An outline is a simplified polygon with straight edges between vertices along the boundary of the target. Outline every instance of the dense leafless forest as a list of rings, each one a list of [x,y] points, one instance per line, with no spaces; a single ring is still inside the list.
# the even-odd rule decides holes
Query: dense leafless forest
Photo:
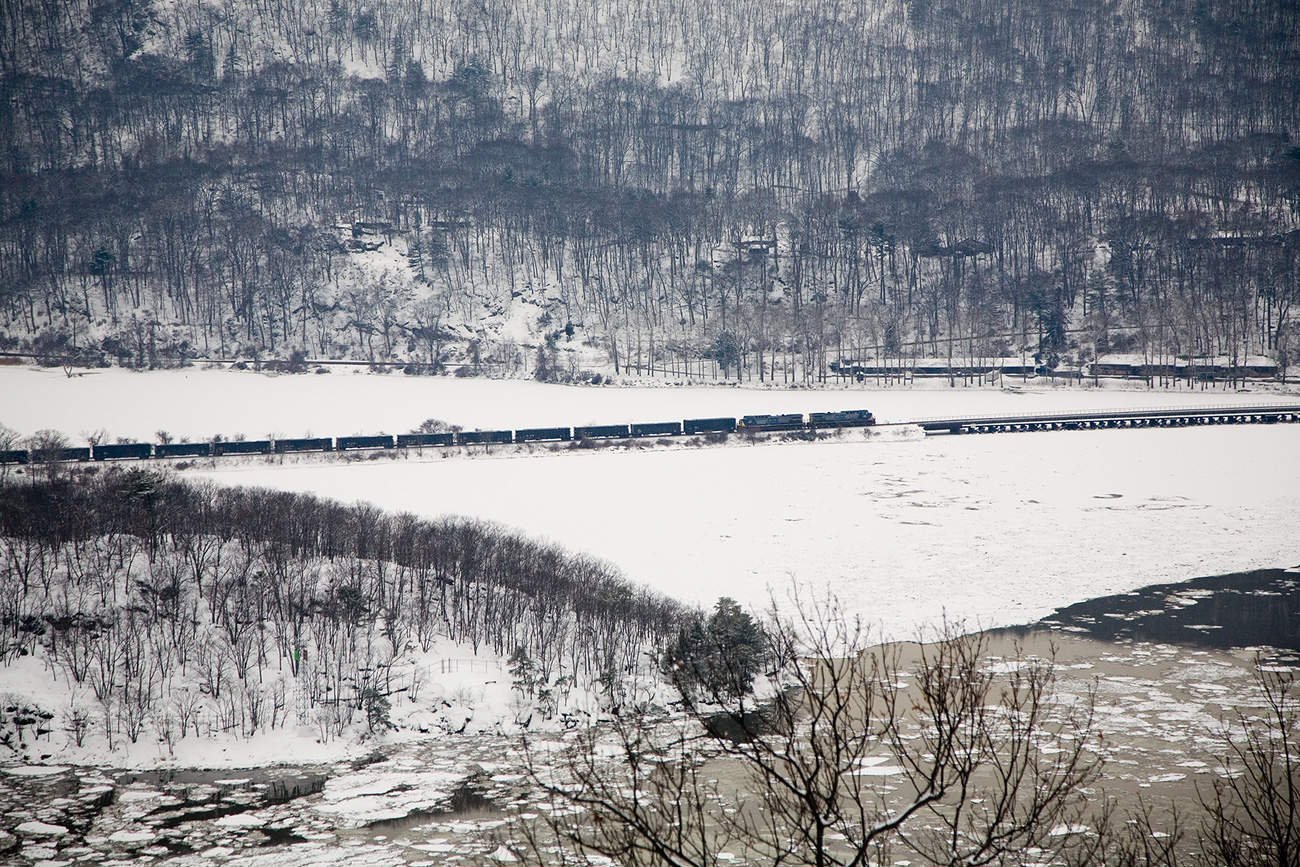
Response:
[[[626,583],[609,565],[528,540],[492,525],[457,518],[433,521],[303,495],[190,483],[146,471],[116,469],[72,479],[53,468],[49,477],[0,484],[0,664],[33,654],[83,699],[57,711],[78,747],[88,733],[134,741],[147,729],[170,745],[181,738],[225,731],[247,736],[276,727],[316,726],[324,740],[359,722],[374,729],[387,725],[389,704],[401,697],[418,700],[428,671],[412,657],[448,639],[477,655],[480,649],[506,656],[541,718],[556,714],[571,689],[591,690],[609,710],[628,702],[627,686],[643,673],[645,648],[664,642],[688,613],[682,606]]]
[[[1213,4],[1188,0],[897,0],[685,3],[678,0],[176,0],[23,0],[0,7],[0,322],[7,348],[144,365],[244,353],[442,362],[518,363],[554,376],[546,354],[567,341],[585,342],[622,370],[813,378],[839,357],[981,359],[1028,352],[1049,368],[1116,351],[1169,356],[1294,357],[1300,208],[1300,10],[1284,0]],[[532,347],[491,324],[511,315],[525,318]],[[375,267],[377,250],[400,267]]]

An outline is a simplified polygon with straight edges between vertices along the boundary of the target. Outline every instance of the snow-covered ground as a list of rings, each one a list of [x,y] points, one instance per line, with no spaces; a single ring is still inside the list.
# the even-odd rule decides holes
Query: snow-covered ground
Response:
[[[156,735],[154,723],[137,743],[118,735],[110,748],[99,725],[90,726],[80,747],[61,730],[67,713],[75,706],[95,718],[104,712],[89,689],[72,683],[44,652],[0,665],[0,695],[7,704],[25,705],[55,712],[57,735],[43,739],[27,737],[24,749],[0,749],[0,769],[13,761],[35,761],[39,757],[73,766],[239,768],[292,764],[307,765],[338,761],[360,755],[382,743],[387,747],[455,734],[471,737],[514,732],[525,721],[533,731],[561,729],[562,719],[543,720],[513,687],[507,663],[483,647],[475,657],[471,649],[440,638],[425,652],[412,648],[393,662],[394,683],[418,683],[418,690],[405,689],[394,698],[389,717],[396,729],[378,736],[368,735],[363,717],[341,737],[299,715],[298,724],[261,725],[255,736],[247,737],[238,732],[205,731],[205,736],[177,736],[170,745]],[[567,693],[563,712],[589,720],[599,713],[599,698],[584,689]],[[273,666],[262,673],[260,684],[268,693],[275,681],[283,677],[291,690],[302,687]],[[199,690],[198,681],[189,677],[182,689]]]
[[[836,592],[851,610],[899,637],[946,615],[984,626],[1027,622],[1073,602],[1148,584],[1258,567],[1300,564],[1300,425],[927,437],[906,429],[847,432],[836,442],[639,451],[606,451],[446,460],[429,455],[362,463],[243,461],[203,471],[223,483],[270,486],[430,515],[461,514],[494,520],[609,560],[634,579],[674,596],[708,605],[725,594],[757,608],[799,586]],[[1296,398],[1284,394],[1032,386],[1019,393],[966,388],[802,390],[695,387],[577,388],[534,383],[353,374],[278,376],[210,369],[139,374],[116,369],[69,379],[60,371],[0,368],[1,422],[23,433],[51,427],[69,434],[104,428],[116,436],[147,438],[160,427],[177,436],[341,434],[408,431],[426,417],[482,428],[661,420],[750,413],[870,408],[885,423],[945,414],[1038,412],[1057,409],[1271,402]]]

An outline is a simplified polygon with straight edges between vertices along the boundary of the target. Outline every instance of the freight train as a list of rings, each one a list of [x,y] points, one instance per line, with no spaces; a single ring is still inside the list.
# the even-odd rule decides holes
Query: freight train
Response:
[[[870,426],[876,423],[873,414],[865,409],[836,412],[816,412],[808,414],[747,415],[740,418],[726,417],[687,419],[683,421],[506,430],[363,436],[342,436],[334,438],[289,438],[189,443],[123,443],[59,449],[50,454],[35,454],[26,449],[0,451],[0,463],[25,464],[36,461],[142,460],[160,458],[217,457],[231,455],[261,455],[377,449],[399,449],[543,442],[560,442],[686,436],[744,431],[783,432]]]

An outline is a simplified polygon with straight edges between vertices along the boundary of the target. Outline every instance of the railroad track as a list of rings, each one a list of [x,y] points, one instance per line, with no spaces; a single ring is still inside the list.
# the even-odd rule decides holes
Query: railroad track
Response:
[[[0,464],[192,458],[212,458],[230,455],[261,455],[364,450],[439,448],[596,440],[612,440],[732,434],[736,432],[777,433],[799,431],[809,432],[876,425],[877,421],[867,409],[827,413],[744,416],[740,419],[725,417],[642,424],[416,434],[159,444],[125,443],[33,450],[0,450]],[[936,417],[885,423],[881,426],[916,426],[930,434],[986,433],[1189,426],[1221,424],[1263,424],[1300,422],[1300,405],[1269,404],[1231,407],[1179,407],[1043,413],[1008,416],[979,415]]]

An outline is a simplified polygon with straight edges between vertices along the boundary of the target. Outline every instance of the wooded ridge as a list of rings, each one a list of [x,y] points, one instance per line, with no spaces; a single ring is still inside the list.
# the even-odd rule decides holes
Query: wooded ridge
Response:
[[[607,564],[513,535],[501,527],[465,519],[428,520],[296,494],[185,482],[152,471],[111,469],[104,472],[0,483],[0,665],[33,655],[47,664],[51,676],[93,701],[63,711],[77,747],[89,732],[134,742],[147,730],[168,744],[191,733],[228,732],[246,736],[277,727],[315,726],[323,740],[340,735],[359,722],[374,730],[388,726],[388,706],[398,695],[415,702],[429,674],[417,657],[441,641],[455,642],[468,655],[511,659],[528,678],[519,688],[535,701],[539,720],[561,713],[570,690],[596,696],[612,712],[628,703],[632,683],[648,669],[644,655],[666,641],[689,611],[677,603],[629,584]]]
[[[472,4],[412,0],[20,1],[0,9],[0,348],[150,367],[238,353],[407,360],[435,372],[447,361],[562,380],[593,355],[621,370],[800,381],[825,377],[832,361],[928,356],[967,361],[1025,353],[1050,369],[1121,351],[1155,358],[1270,355],[1284,367],[1296,358],[1300,184],[1300,22],[1295,4],[1274,0],[1212,5],[1186,0],[883,0],[860,3],[682,3],[677,0],[498,0]],[[587,356],[561,352],[586,343]]]

